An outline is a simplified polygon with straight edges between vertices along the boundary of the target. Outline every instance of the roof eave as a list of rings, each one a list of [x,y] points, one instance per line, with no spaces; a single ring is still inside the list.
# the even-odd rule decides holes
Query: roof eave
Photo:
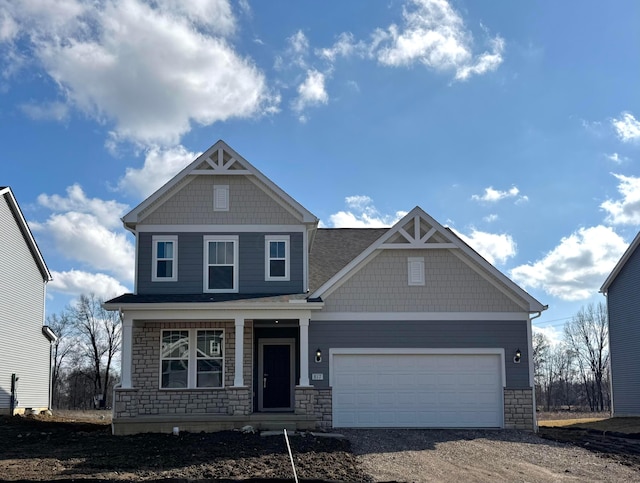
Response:
[[[634,252],[640,245],[640,231],[638,233],[627,249],[617,263],[601,287],[599,292],[607,295],[609,288]]]

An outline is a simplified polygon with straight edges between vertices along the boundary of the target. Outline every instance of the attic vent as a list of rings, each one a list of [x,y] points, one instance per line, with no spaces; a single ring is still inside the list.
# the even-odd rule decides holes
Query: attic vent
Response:
[[[214,211],[229,211],[229,185],[214,185]]]
[[[408,285],[413,286],[421,286],[425,285],[425,268],[424,257],[408,257]]]

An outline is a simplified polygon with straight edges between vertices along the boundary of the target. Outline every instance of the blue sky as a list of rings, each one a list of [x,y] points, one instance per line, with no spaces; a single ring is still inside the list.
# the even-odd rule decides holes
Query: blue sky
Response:
[[[133,289],[133,238],[122,227],[119,218],[216,141],[223,139],[320,219],[324,226],[387,226],[416,205],[455,230],[491,262],[549,307],[535,325],[553,333],[584,304],[605,299],[597,291],[640,227],[640,41],[640,2],[550,1],[535,2],[442,0],[325,2],[166,0],[62,0],[54,2],[0,0],[0,185],[11,185],[55,278],[48,288],[48,313],[56,312],[89,288],[102,297]]]

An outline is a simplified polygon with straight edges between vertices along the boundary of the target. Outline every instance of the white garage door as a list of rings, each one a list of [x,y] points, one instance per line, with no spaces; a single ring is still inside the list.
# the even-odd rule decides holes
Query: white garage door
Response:
[[[332,354],[332,370],[333,426],[339,427],[503,427],[503,411],[502,356],[496,354],[349,354]]]

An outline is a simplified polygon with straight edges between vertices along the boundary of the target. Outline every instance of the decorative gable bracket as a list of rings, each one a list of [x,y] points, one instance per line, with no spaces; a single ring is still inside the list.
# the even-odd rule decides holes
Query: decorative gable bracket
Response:
[[[188,174],[195,175],[250,175],[255,174],[243,166],[241,162],[237,160],[234,156],[225,151],[223,147],[220,147],[211,153],[200,166],[193,170]]]
[[[412,219],[406,220],[405,224],[397,227],[396,236],[391,238],[378,246],[377,249],[452,249],[459,248],[459,246],[440,237],[434,237],[439,231],[437,227],[427,224],[424,219],[420,214],[416,214]]]

